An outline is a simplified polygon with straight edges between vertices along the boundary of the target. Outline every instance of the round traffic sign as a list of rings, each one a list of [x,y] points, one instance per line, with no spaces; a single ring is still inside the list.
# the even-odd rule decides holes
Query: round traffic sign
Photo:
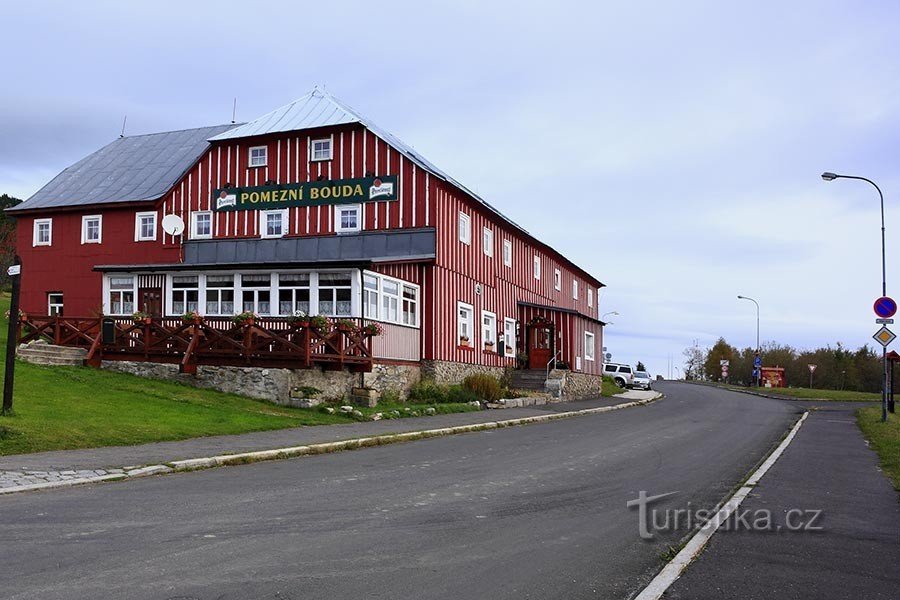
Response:
[[[873,306],[874,311],[876,315],[882,318],[891,318],[897,313],[897,304],[891,297],[883,296],[876,300]]]

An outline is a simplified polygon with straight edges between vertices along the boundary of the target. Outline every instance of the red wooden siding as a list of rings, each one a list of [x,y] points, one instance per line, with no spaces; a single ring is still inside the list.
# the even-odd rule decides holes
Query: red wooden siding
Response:
[[[433,226],[431,201],[435,179],[365,128],[343,126],[293,135],[267,136],[215,144],[165,197],[162,203],[165,214],[178,214],[189,226],[191,211],[212,210],[211,191],[228,183],[237,186],[262,185],[269,180],[280,184],[315,181],[321,176],[328,180],[361,177],[367,173],[398,176],[399,196],[398,201],[363,203],[364,231]],[[289,207],[288,236],[329,234],[335,231],[334,206]],[[229,211],[214,214],[213,236],[217,238],[238,238],[259,236],[259,211]],[[329,161],[310,161],[308,152],[309,140],[332,136],[333,142],[333,158]],[[248,167],[249,147],[267,146],[267,165],[263,167]],[[164,244],[177,244],[178,240],[165,235]]]

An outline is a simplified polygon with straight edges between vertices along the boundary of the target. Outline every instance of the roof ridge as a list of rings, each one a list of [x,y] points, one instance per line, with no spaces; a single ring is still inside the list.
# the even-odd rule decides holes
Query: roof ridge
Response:
[[[145,133],[121,136],[115,139],[125,139],[157,135],[161,135],[171,133],[176,133],[194,131],[205,129],[209,129],[226,126],[237,127],[246,123],[223,123],[221,124],[193,127],[178,129]]]

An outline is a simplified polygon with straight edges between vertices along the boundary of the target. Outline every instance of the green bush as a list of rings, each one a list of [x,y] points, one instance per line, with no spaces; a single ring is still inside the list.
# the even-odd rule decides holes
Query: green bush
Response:
[[[502,391],[499,380],[494,377],[486,374],[474,374],[466,377],[463,381],[463,387],[477,395],[481,399],[490,402],[495,402],[501,398]]]
[[[610,397],[620,393],[624,390],[618,386],[612,377],[604,375],[602,378],[601,395],[604,397]]]
[[[392,389],[389,389],[382,392],[380,396],[379,403],[391,405],[400,403],[401,401],[400,393],[396,390]]]
[[[422,380],[413,385],[410,390],[408,397],[410,401],[430,403],[442,403],[447,401],[447,391],[446,387],[438,385],[432,381]]]
[[[483,399],[477,393],[460,385],[451,385],[447,390],[445,398],[445,402],[450,403],[458,403],[479,402]]]

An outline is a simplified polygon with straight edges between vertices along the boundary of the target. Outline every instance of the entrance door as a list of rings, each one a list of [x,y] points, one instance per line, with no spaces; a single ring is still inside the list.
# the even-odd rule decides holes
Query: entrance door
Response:
[[[139,306],[139,310],[153,317],[162,317],[162,292],[161,288],[141,288],[138,290]]]
[[[549,324],[545,325],[536,325],[532,327],[529,333],[529,368],[534,369],[544,369],[551,358],[552,354],[552,327]]]

